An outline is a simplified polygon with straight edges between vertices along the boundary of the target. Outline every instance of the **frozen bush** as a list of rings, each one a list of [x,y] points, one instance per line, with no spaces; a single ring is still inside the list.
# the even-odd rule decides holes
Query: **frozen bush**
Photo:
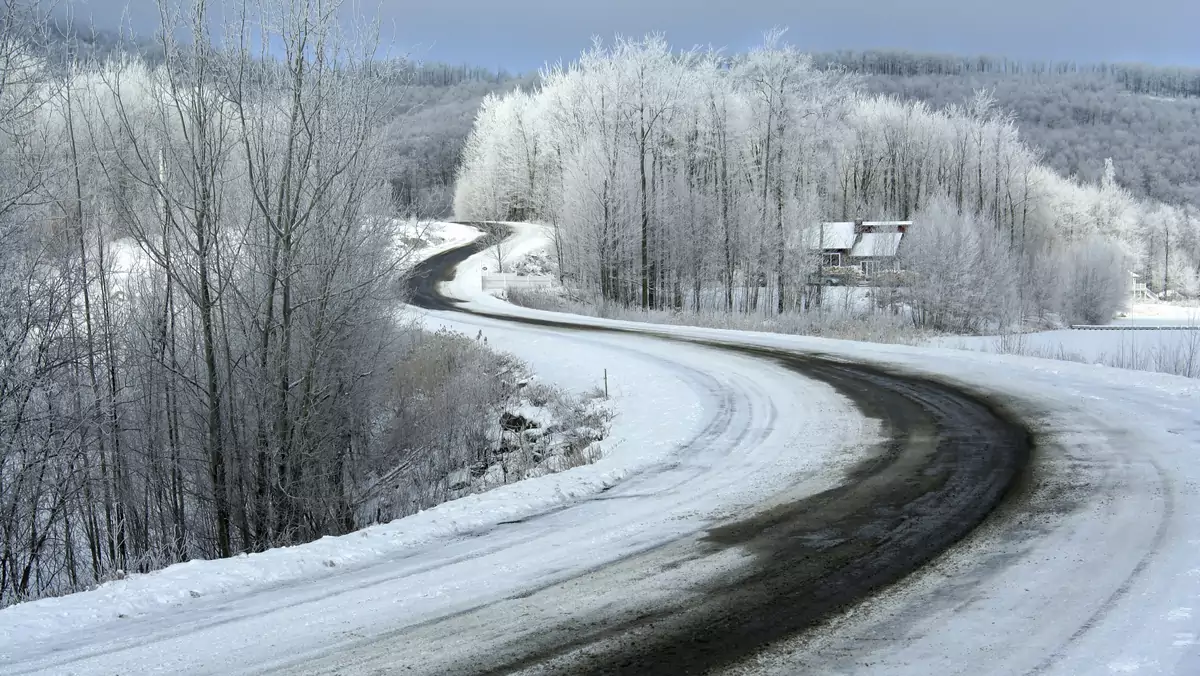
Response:
[[[1124,256],[1116,246],[1097,237],[1091,237],[1068,248],[1066,259],[1063,263],[1065,274],[1065,290],[1062,302],[1064,315],[1073,323],[1101,324],[1109,322],[1127,299],[1127,274],[1123,264]]]
[[[900,253],[901,265],[912,278],[905,296],[912,310],[912,319],[918,327],[947,332],[973,333],[992,325],[1006,323],[1016,311],[1016,262],[992,223],[983,218],[958,211],[948,199],[936,199],[914,217],[914,222],[921,224],[905,236]]]
[[[366,522],[391,520],[476,491],[595,461],[599,454],[582,455],[577,451],[606,436],[612,412],[592,394],[581,396],[535,381],[524,363],[512,356],[491,350],[482,339],[443,329],[435,333],[416,332],[403,358],[394,370],[393,416],[389,422],[392,445],[376,456],[368,459],[370,474],[360,493],[360,518]]]

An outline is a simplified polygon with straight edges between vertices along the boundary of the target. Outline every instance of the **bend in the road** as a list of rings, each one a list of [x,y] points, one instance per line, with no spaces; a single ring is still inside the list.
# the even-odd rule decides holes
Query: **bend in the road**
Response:
[[[787,502],[712,529],[706,539],[708,548],[741,547],[756,555],[735,575],[707,585],[686,603],[633,614],[565,623],[562,628],[458,666],[461,673],[507,673],[519,668],[556,673],[621,674],[697,673],[747,659],[764,646],[815,626],[841,609],[917,569],[969,533],[1014,491],[1027,467],[1033,444],[1031,434],[1018,422],[978,396],[927,378],[889,372],[876,366],[848,364],[816,355],[712,343],[713,347],[774,360],[802,376],[826,382],[853,401],[865,415],[884,421],[892,439],[838,488]],[[462,308],[436,291],[438,284],[453,275],[454,267],[487,245],[482,240],[427,260],[414,275],[411,288],[414,304],[436,310],[452,309],[509,321],[565,330],[638,332],[628,328],[599,328],[560,321],[497,315]]]

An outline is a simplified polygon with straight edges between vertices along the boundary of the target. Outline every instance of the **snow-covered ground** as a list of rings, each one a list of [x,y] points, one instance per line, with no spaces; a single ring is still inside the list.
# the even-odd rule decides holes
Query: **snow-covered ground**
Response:
[[[822,353],[839,358],[886,365],[939,378],[998,399],[1033,426],[1039,444],[1032,479],[1014,508],[994,518],[973,537],[918,574],[844,617],[835,629],[765,653],[757,664],[732,671],[749,673],[992,674],[1200,674],[1200,380],[1058,361],[939,348],[917,348],[711,329],[653,326],[517,308],[475,293],[469,264],[451,286],[475,308],[495,313],[567,320],[583,325],[616,326],[639,332]],[[541,236],[533,227],[522,227],[519,237],[532,241]]]
[[[691,534],[797,484],[811,491],[827,489],[876,437],[876,425],[858,416],[849,403],[827,386],[805,381],[775,365],[702,347],[681,347],[642,336],[566,334],[435,312],[425,319],[431,327],[449,326],[473,335],[482,330],[492,346],[507,349],[528,362],[541,379],[579,390],[602,385],[606,370],[616,416],[599,462],[449,502],[417,515],[345,536],[228,560],[192,562],[106,584],[93,591],[17,605],[0,611],[0,671],[7,673],[250,673],[330,653],[369,638],[523,592]]]
[[[937,561],[811,636],[772,649],[732,672],[863,674],[1199,674],[1200,655],[1200,381],[1173,376],[944,348],[865,344],[770,334],[621,322],[517,308],[480,292],[481,254],[462,265],[449,291],[487,312],[628,329],[631,333],[580,333],[515,325],[493,318],[429,312],[424,321],[483,335],[531,363],[541,377],[575,389],[591,388],[608,375],[617,415],[605,457],[593,465],[504,487],[356,534],[229,561],[192,563],[106,585],[99,590],[0,610],[0,671],[7,673],[252,673],[277,667],[306,672],[313,658],[330,671],[362,673],[381,664],[435,674],[447,655],[413,639],[401,653],[380,654],[379,640],[420,622],[489,604],[695,533],[791,484],[810,491],[829,485],[876,431],[834,393],[768,363],[678,341],[696,339],[819,353],[932,376],[986,394],[1031,423],[1038,437],[1032,477],[1007,509]],[[562,619],[631,599],[650,600],[672,589],[605,588],[575,587],[559,611]],[[528,614],[489,627],[464,624],[452,650],[477,650],[516,629],[536,632],[538,619]],[[541,247],[537,228],[520,226],[514,249]],[[738,564],[735,551],[716,565]]]
[[[1140,302],[1132,304],[1128,310],[1122,313],[1111,323],[1115,324],[1146,325],[1177,325],[1200,326],[1200,305],[1194,301],[1188,304],[1160,302]]]
[[[475,240],[482,235],[478,229],[461,223],[445,222],[434,222],[411,220],[399,224],[399,236],[401,240],[402,253],[409,262],[415,263],[429,258],[437,254],[457,247]]]
[[[1053,359],[1126,369],[1167,373],[1189,377],[1200,377],[1200,329],[1200,308],[1166,303],[1143,303],[1134,305],[1125,313],[1111,322],[1111,326],[1130,326],[1127,330],[1114,329],[1096,330],[1065,329],[999,336],[946,336],[930,339],[930,345],[955,349]]]
[[[929,341],[934,345],[964,350],[1036,357],[1127,369],[1168,373],[1190,377],[1200,377],[1200,331],[1181,329],[1160,330],[1060,330],[1003,336],[962,336],[940,337]]]

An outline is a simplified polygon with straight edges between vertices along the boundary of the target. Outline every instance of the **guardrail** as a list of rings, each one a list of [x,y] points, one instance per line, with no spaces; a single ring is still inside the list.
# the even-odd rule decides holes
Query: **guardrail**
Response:
[[[529,275],[520,275],[508,273],[482,274],[482,291],[502,290],[512,288],[538,288],[552,285],[554,281],[553,276]]]
[[[1192,325],[1070,325],[1071,330],[1200,330],[1200,326]]]

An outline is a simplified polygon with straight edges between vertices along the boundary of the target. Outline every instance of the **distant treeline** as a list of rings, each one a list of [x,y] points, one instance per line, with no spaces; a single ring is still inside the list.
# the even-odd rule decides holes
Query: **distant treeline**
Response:
[[[965,56],[890,50],[841,51],[814,54],[815,65],[824,68],[839,66],[856,73],[897,77],[909,77],[927,75],[957,76],[973,74],[1042,76],[1085,75],[1101,76],[1116,82],[1133,93],[1167,97],[1200,97],[1200,68],[1166,67],[1143,64],[1115,63],[1083,63],[1075,61],[1057,61],[1023,60],[990,56]]]
[[[149,65],[157,65],[163,62],[162,44],[151,34],[133,34],[110,28],[97,28],[75,21],[58,18],[47,20],[40,40],[45,56],[54,62],[63,63],[70,61],[102,61],[117,55],[136,56]],[[399,60],[408,61],[406,71],[412,76],[406,80],[411,85],[427,87],[451,87],[466,83],[484,83],[499,84],[514,79],[515,75],[502,69],[494,69],[466,64],[455,65],[441,62],[425,62],[403,56]]]
[[[1075,61],[1036,61],[987,56],[961,56],[889,50],[821,52],[812,56],[817,69],[839,67],[862,76],[866,91],[922,101],[935,109],[969,101],[980,88],[991,92],[999,107],[1014,114],[1022,136],[1042,153],[1045,163],[1062,173],[1095,184],[1099,183],[1106,158],[1113,158],[1117,181],[1135,195],[1176,205],[1200,204],[1200,69],[1163,67],[1135,64],[1088,64]],[[412,60],[407,65],[408,77],[400,78],[405,85],[396,91],[398,117],[390,122],[383,139],[394,200],[406,211],[435,216],[449,215],[454,173],[466,138],[484,97],[490,93],[503,94],[517,88],[533,92],[540,82],[536,74],[519,75],[482,67]],[[43,38],[52,62],[103,60],[116,54],[136,54],[148,66],[161,62],[161,50],[150,37],[131,38],[113,30],[98,30],[60,22],[49,24]]]
[[[436,62],[411,62],[412,84],[419,86],[442,87],[451,87],[464,83],[473,82],[501,84],[514,78],[514,75],[502,69],[496,70],[466,65],[454,65]]]

